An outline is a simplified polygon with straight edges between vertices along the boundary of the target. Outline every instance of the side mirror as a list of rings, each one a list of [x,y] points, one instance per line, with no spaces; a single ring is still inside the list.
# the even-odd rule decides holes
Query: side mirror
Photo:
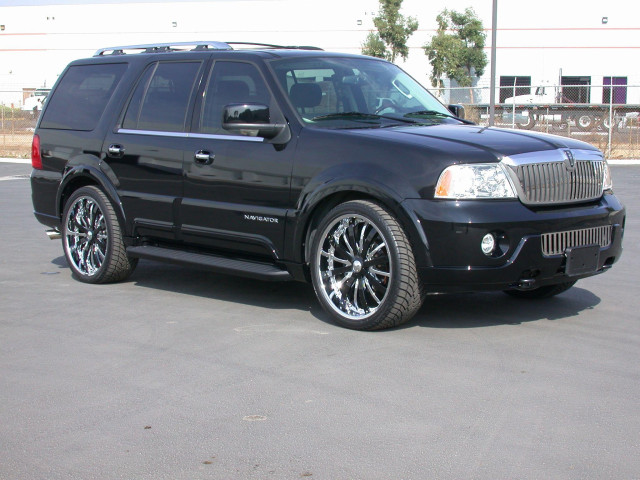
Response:
[[[270,123],[269,106],[261,104],[231,104],[224,107],[222,126],[225,130],[242,134],[261,137],[268,139],[273,139],[281,133],[287,128],[287,124],[274,124]]]
[[[461,119],[465,119],[465,111],[464,106],[457,104],[450,104],[452,105],[448,105],[448,108],[451,113],[455,116]]]

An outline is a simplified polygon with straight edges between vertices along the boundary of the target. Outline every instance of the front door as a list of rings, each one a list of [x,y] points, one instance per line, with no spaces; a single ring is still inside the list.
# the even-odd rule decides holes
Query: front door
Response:
[[[283,249],[285,217],[289,204],[290,181],[294,147],[292,140],[286,145],[278,145],[257,136],[257,131],[230,132],[222,129],[222,112],[225,105],[251,103],[269,106],[272,119],[285,121],[258,67],[250,63],[230,61],[216,61],[205,84],[202,104],[194,119],[194,131],[189,135],[188,146],[184,154],[184,193],[180,213],[182,239],[185,243],[274,259],[279,258]]]

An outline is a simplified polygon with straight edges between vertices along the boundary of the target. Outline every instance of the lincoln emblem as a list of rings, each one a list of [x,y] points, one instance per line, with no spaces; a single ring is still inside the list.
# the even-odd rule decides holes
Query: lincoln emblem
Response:
[[[569,171],[573,171],[575,168],[575,158],[571,150],[564,150],[565,158],[565,168]]]

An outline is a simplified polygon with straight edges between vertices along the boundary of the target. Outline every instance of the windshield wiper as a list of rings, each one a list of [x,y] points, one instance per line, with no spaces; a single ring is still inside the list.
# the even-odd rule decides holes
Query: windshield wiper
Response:
[[[433,110],[420,110],[422,111],[417,111],[408,113],[403,116],[409,118],[413,117],[432,116],[438,116],[442,117],[455,118],[453,115],[447,114],[439,111]]]
[[[474,124],[474,122],[454,116],[454,115],[434,110],[422,110],[408,113],[403,116],[409,118],[415,117],[420,118],[432,116],[431,117],[451,118],[462,122],[466,124]]]
[[[352,111],[350,112],[338,112],[329,114],[321,115],[311,118],[312,121],[325,120],[337,119],[344,118],[351,118],[374,119],[378,119],[379,117],[378,115],[365,113],[361,112]]]
[[[385,115],[381,115],[361,112],[351,111],[353,112],[338,112],[329,114],[321,115],[314,117],[310,120],[315,121],[330,120],[334,119],[347,118],[357,120],[357,119],[370,120],[386,119],[404,123],[415,123],[415,121],[407,118],[398,117]]]

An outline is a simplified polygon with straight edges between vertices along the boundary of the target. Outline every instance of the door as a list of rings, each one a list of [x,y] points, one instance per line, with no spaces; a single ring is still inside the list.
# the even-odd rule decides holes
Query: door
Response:
[[[289,194],[294,145],[279,145],[257,136],[258,132],[250,130],[234,133],[222,128],[223,109],[226,105],[251,103],[269,106],[272,123],[285,123],[284,118],[258,67],[250,63],[230,61],[216,61],[205,84],[201,103],[194,116],[194,131],[190,134],[184,156],[184,196],[180,209],[181,235],[184,243],[274,259],[278,258],[283,248],[286,212],[289,207]]]
[[[135,235],[174,240],[177,234],[176,221],[178,204],[182,195],[182,169],[184,149],[182,143],[186,138],[186,125],[192,109],[193,92],[203,65],[203,61],[182,61],[178,62],[155,62],[149,65],[141,76],[127,107],[120,127],[107,135],[103,148],[107,163],[116,179],[115,184],[127,216],[127,230]]]

